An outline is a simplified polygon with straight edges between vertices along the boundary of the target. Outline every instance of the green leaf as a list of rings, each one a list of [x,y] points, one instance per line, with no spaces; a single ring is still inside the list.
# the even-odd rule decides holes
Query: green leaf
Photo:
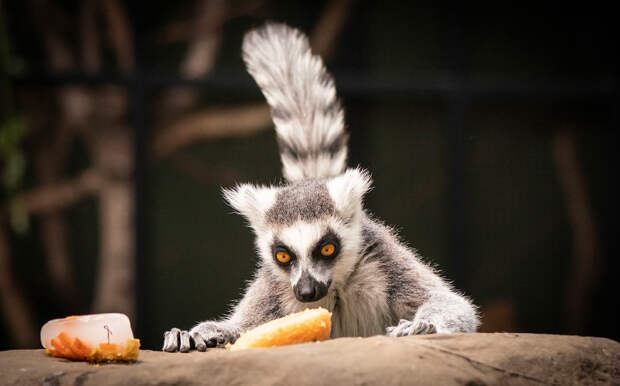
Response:
[[[17,234],[22,235],[26,234],[29,230],[29,218],[24,206],[22,202],[17,199],[12,199],[9,204],[9,210],[10,224],[12,228]]]

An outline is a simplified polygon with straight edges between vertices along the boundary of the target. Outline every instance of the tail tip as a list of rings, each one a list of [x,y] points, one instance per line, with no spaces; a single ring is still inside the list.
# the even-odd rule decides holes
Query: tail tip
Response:
[[[268,21],[262,25],[247,32],[244,36],[242,44],[242,52],[245,61],[255,52],[260,52],[266,47],[277,44],[289,47],[294,44],[298,46],[303,50],[308,50],[310,46],[308,39],[304,33],[299,30],[281,22]]]

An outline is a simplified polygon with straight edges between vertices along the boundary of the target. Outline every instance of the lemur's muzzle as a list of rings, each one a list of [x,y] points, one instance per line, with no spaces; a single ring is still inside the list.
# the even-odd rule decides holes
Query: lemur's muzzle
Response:
[[[294,292],[297,299],[302,302],[313,302],[319,300],[327,294],[331,281],[330,279],[327,283],[323,283],[316,280],[311,276],[305,272],[304,272],[300,278],[297,282],[293,287]]]

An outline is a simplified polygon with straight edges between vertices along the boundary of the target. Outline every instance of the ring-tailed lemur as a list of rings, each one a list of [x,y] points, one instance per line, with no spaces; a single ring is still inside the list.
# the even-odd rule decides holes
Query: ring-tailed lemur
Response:
[[[359,168],[346,170],[347,136],[344,127],[344,114],[331,77],[327,72],[320,57],[312,55],[308,40],[300,31],[281,24],[268,24],[245,35],[242,49],[244,62],[270,105],[280,150],[286,184],[275,186],[240,185],[224,192],[225,198],[232,207],[247,219],[256,236],[259,266],[243,297],[230,314],[222,320],[201,322],[187,332],[174,328],[164,334],[163,350],[187,352],[193,347],[200,351],[236,340],[242,332],[267,321],[308,308],[322,306],[332,312],[332,337],[386,334],[392,336],[435,333],[474,332],[479,324],[476,309],[468,299],[459,294],[411,250],[399,241],[393,230],[369,216],[362,207],[363,196],[371,187],[370,174]]]

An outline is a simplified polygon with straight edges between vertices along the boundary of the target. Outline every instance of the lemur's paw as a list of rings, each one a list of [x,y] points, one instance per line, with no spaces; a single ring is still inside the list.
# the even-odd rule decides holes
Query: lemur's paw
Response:
[[[189,332],[190,337],[193,339],[195,346],[198,351],[205,351],[207,347],[213,347],[226,345],[228,343],[233,343],[237,336],[232,332],[213,322],[203,322],[192,328]]]
[[[189,336],[188,331],[177,329],[179,328],[172,328],[172,329],[164,333],[164,341],[162,349],[163,351],[172,352],[180,351],[183,352],[188,352],[191,348],[191,344]]]
[[[401,319],[398,325],[386,328],[386,334],[389,336],[396,337],[412,335],[432,334],[437,332],[436,327],[432,323],[421,320],[415,320],[413,321],[409,320]]]
[[[164,341],[162,351],[173,352],[179,351],[182,352],[188,352],[193,348],[199,351],[205,351],[209,347],[214,347],[224,345],[234,340],[234,335],[227,331],[219,327],[214,323],[206,322],[198,325],[188,331],[174,328],[164,333]]]

